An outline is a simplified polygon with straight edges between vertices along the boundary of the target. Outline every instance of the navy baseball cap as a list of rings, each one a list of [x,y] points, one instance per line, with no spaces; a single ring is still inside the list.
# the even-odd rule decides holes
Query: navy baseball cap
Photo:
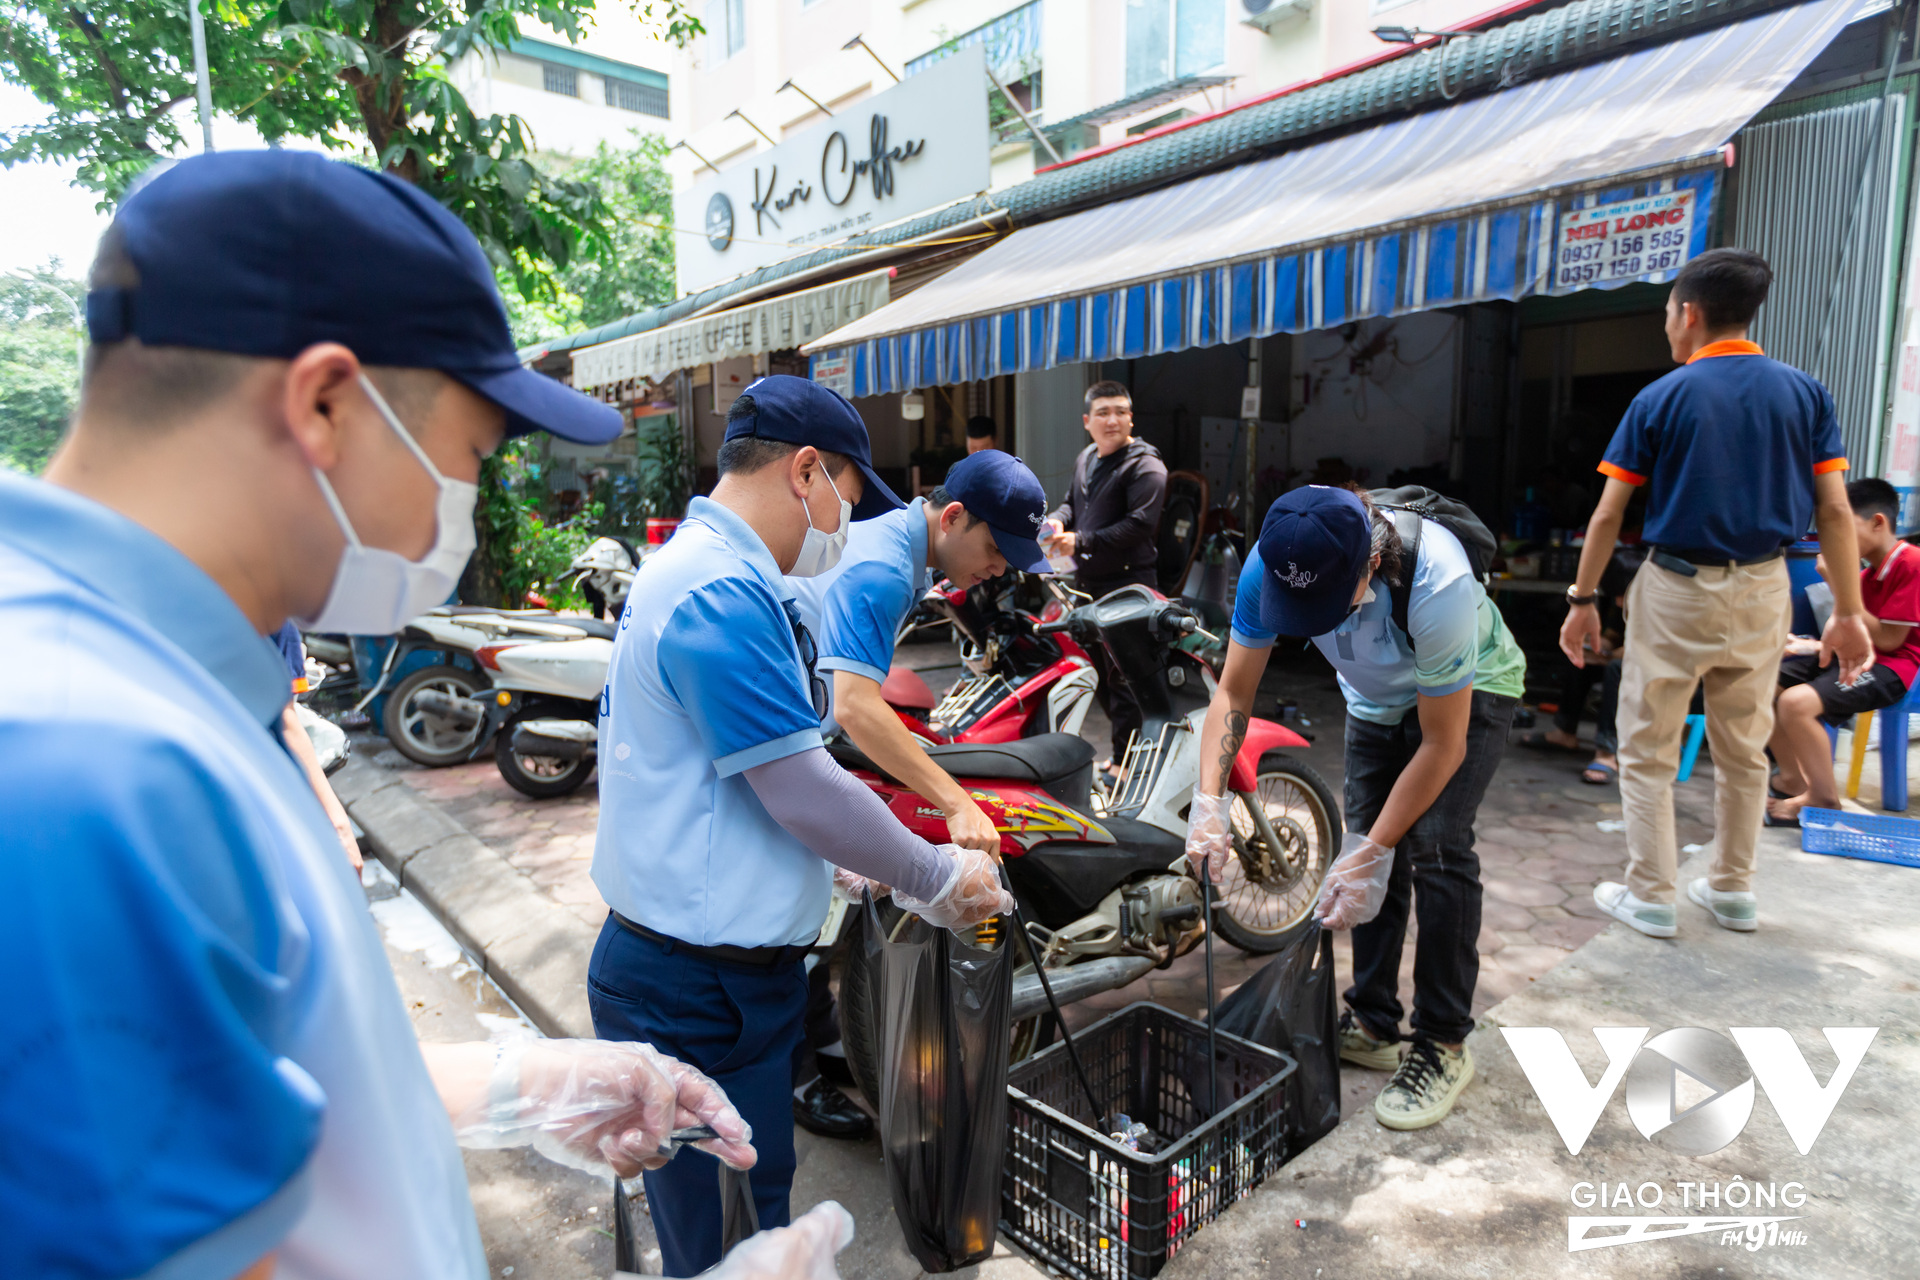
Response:
[[[854,520],[868,519],[905,505],[875,473],[871,463],[869,437],[862,417],[846,398],[810,379],[779,374],[758,378],[741,391],[740,399],[729,413],[723,443],[740,437],[755,437],[837,453],[852,459],[865,481],[862,498],[853,508]],[[750,400],[751,408],[742,410],[740,402]]]
[[[1034,535],[1043,527],[1047,514],[1046,494],[1036,476],[1024,462],[1000,450],[986,449],[973,453],[950,467],[943,485],[952,499],[961,503],[971,515],[988,524],[997,545],[1012,568],[1033,574],[1052,571]]]
[[[1282,635],[1310,638],[1331,632],[1348,616],[1355,592],[1370,560],[1371,532],[1365,508],[1357,493],[1341,488],[1307,485],[1284,494],[1271,505],[1258,538],[1258,549],[1266,573],[1261,581],[1260,617],[1263,627]]]
[[[267,150],[208,153],[177,162],[139,186],[121,206],[110,228],[137,273],[138,285],[95,287],[85,300],[89,334],[98,344],[138,338],[142,343],[286,359],[317,343],[338,341],[368,365],[439,370],[506,411],[510,436],[541,430],[577,443],[601,444],[620,435],[621,413],[519,363],[490,263],[471,232],[435,200],[403,180],[308,152]]]

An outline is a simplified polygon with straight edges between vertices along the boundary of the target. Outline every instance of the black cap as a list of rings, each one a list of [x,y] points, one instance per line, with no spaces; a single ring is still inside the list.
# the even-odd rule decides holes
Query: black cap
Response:
[[[85,302],[90,337],[101,344],[137,337],[142,343],[286,359],[319,342],[341,342],[366,365],[439,370],[505,410],[512,436],[541,429],[574,442],[599,445],[618,436],[623,426],[620,412],[520,365],[489,261],[470,231],[431,197],[400,179],[307,152],[269,150],[208,153],[172,165],[139,187],[118,210],[112,227],[138,276],[138,286],[93,288]]]
[[[871,464],[869,438],[863,419],[846,398],[809,379],[788,375],[770,375],[750,382],[729,414],[723,442],[742,437],[754,437],[838,453],[851,459],[864,477],[864,494],[853,510],[853,519],[864,520],[906,505],[876,475]]]

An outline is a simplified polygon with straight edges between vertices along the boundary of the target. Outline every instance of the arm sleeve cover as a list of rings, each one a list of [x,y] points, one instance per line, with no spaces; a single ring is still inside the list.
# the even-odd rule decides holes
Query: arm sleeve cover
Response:
[[[744,775],[771,816],[822,859],[922,901],[932,901],[946,885],[953,871],[952,859],[935,846],[908,831],[871,790],[843,769],[821,746],[748,768]]]

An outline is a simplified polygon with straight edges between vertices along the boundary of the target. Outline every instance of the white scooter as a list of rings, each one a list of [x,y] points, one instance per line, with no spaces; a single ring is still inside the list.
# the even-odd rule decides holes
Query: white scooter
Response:
[[[613,622],[558,614],[546,609],[504,610],[472,606],[442,606],[411,620],[397,637],[373,685],[354,709],[360,710],[390,688],[381,719],[384,733],[402,755],[426,767],[441,767],[476,758],[491,742],[489,686],[499,682],[479,651],[511,644],[613,638]],[[629,591],[636,562],[633,547],[619,539],[602,537],[577,556],[568,569],[596,609],[612,606],[616,619]],[[471,667],[451,659],[413,670],[390,685],[392,674],[409,654],[423,650],[471,658]]]
[[[506,782],[524,794],[541,799],[569,794],[586,783],[595,766],[599,699],[606,680],[617,622],[595,620],[591,634],[543,639],[516,637],[478,648],[474,658],[491,673],[492,687],[484,701],[481,732],[493,736],[496,764]],[[603,537],[586,550],[569,566],[584,594],[611,609],[615,619],[625,605],[635,570],[628,547]],[[574,626],[587,620],[570,618],[561,620]]]

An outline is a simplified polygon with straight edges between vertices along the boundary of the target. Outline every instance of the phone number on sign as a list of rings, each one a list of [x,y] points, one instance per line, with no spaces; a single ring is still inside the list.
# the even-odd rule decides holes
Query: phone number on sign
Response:
[[[1574,251],[1563,257],[1558,271],[1562,284],[1580,284],[1631,277],[1676,269],[1685,261],[1685,251],[1683,247],[1647,253],[1635,253],[1624,249],[1606,261],[1581,261],[1571,255]]]

